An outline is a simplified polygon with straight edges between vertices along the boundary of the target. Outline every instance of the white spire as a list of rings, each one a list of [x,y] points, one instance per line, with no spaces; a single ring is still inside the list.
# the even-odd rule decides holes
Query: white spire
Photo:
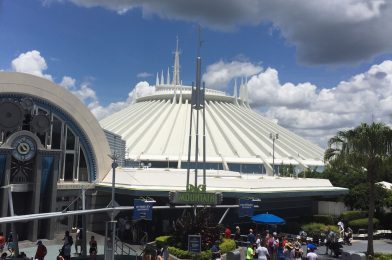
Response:
[[[161,79],[160,84],[163,85],[164,85],[164,78],[163,71],[162,69],[161,75]]]
[[[178,47],[179,43],[178,45],[179,40],[177,35],[177,43],[176,48],[174,61],[173,78],[172,84],[175,85],[180,85],[181,81],[180,80],[180,64],[179,55],[180,55]]]
[[[240,91],[239,96],[239,97],[241,100],[242,102],[244,99],[244,79],[243,76],[241,79],[241,83],[239,93]]]
[[[237,99],[237,79],[235,79],[234,88],[234,95],[233,93],[234,97],[235,98]]]
[[[159,75],[157,72],[156,77],[156,86],[160,85],[159,84]]]
[[[170,69],[168,66],[167,73],[167,79],[166,80],[168,86],[170,83]]]

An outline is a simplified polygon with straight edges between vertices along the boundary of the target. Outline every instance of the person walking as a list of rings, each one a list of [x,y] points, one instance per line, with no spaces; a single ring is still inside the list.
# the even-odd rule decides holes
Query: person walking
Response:
[[[248,242],[248,244],[246,254],[246,260],[252,260],[254,255],[253,245],[252,244]]]
[[[91,238],[89,242],[90,249],[89,250],[90,255],[90,259],[96,259],[97,251],[97,241],[96,241],[94,236],[91,236]]]
[[[37,248],[34,259],[40,260],[44,260],[45,257],[47,253],[47,249],[45,245],[44,246],[41,240],[38,240],[36,244],[37,246]]]
[[[63,256],[65,260],[70,260],[71,258],[71,248],[73,243],[73,239],[71,235],[70,236],[69,231],[65,231],[65,235],[63,239],[64,243],[63,244],[62,250],[63,252]]]
[[[270,256],[268,250],[265,246],[265,243],[264,242],[258,246],[256,250],[255,254],[257,254],[257,259],[260,260],[266,260],[270,258]]]
[[[6,241],[6,239],[3,233],[4,232],[0,232],[0,253],[2,253],[4,249]]]
[[[75,248],[76,254],[77,254],[81,255],[82,253],[82,238],[83,240],[82,234],[83,234],[81,229],[78,228],[76,233]],[[80,246],[80,253],[78,253],[78,249]]]
[[[316,250],[314,248],[310,248],[308,254],[307,252],[306,259],[309,260],[317,260],[318,256],[314,251]]]
[[[251,229],[249,229],[249,233],[247,237],[249,243],[252,245],[255,243],[256,239],[255,235],[253,234],[253,230]]]

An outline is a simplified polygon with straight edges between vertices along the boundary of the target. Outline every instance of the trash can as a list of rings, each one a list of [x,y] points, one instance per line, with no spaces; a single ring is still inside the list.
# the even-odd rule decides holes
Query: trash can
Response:
[[[240,251],[236,250],[235,251],[227,252],[226,256],[226,260],[241,260],[241,256]]]

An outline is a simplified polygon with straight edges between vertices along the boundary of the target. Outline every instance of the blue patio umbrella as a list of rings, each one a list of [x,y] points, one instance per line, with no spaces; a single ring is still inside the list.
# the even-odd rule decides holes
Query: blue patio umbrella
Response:
[[[278,225],[285,224],[285,220],[275,215],[267,213],[263,214],[261,214],[255,215],[251,218],[253,222],[258,223],[265,224]]]

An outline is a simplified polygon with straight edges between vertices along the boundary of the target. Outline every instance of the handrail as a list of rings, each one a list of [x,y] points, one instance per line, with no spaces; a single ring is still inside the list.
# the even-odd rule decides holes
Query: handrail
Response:
[[[121,255],[131,255],[131,254],[136,257],[135,258],[136,260],[138,256],[137,251],[127,244],[121,241],[118,236],[115,236],[115,252],[118,253],[118,250],[116,249],[120,249]],[[121,243],[121,245],[118,244]]]
[[[148,233],[146,232],[145,231],[143,236],[140,240],[141,245],[143,246],[147,244],[148,240]]]

